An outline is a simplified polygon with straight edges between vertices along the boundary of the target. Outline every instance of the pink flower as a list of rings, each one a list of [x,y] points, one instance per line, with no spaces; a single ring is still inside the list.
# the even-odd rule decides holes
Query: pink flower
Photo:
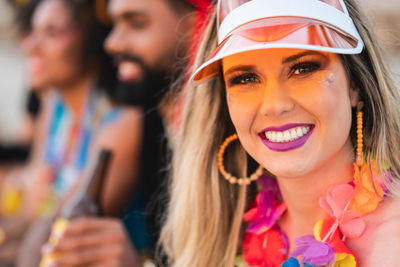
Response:
[[[320,197],[319,202],[320,206],[327,212],[330,217],[335,217],[340,229],[344,236],[351,238],[355,238],[360,237],[364,230],[366,226],[364,221],[359,214],[355,211],[347,209],[354,196],[355,192],[354,187],[348,184],[341,184],[339,185],[332,185],[328,190],[326,197]]]

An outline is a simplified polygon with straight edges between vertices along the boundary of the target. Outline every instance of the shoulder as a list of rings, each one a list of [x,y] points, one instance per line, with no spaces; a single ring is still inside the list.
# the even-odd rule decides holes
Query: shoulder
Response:
[[[388,198],[381,202],[381,203],[377,210],[365,218],[366,219],[368,228],[366,234],[370,242],[367,242],[370,249],[370,259],[367,261],[373,264],[365,264],[365,266],[396,266],[400,264],[400,198]]]
[[[131,107],[117,107],[112,109],[106,113],[101,117],[101,125],[100,123],[101,128],[114,127],[119,125],[123,125],[129,123],[142,123],[143,114],[143,110],[141,108]]]
[[[400,242],[400,198],[390,198],[383,200],[377,211],[375,218],[374,225],[376,225],[378,233],[380,230],[386,234],[393,233],[389,236],[386,236],[386,238],[397,238]]]
[[[102,122],[100,127],[96,135],[96,139],[95,144],[102,146],[108,146],[117,143],[128,145],[141,139],[143,131],[143,111],[139,108],[118,108],[110,111],[102,118]],[[118,140],[121,142],[114,142]]]
[[[384,200],[381,205],[379,215],[381,215],[381,219],[377,218],[376,224],[377,223],[379,227],[378,231],[382,231],[384,233],[389,235],[384,238],[388,240],[391,239],[397,239],[399,248],[400,248],[400,198],[390,198]]]

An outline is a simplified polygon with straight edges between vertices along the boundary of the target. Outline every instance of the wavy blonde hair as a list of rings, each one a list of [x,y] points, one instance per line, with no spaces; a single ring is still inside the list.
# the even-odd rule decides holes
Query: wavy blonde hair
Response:
[[[168,209],[168,214],[161,235],[160,243],[169,260],[169,265],[181,267],[203,267],[234,266],[235,257],[240,250],[239,244],[243,235],[242,217],[248,202],[252,197],[254,187],[232,185],[225,181],[218,172],[217,157],[219,146],[227,136],[235,131],[228,114],[223,83],[220,78],[195,86],[189,86],[185,106],[182,126],[176,140],[172,165],[170,192],[171,196]],[[368,160],[375,159],[380,170],[390,168],[394,174],[391,181],[385,181],[392,194],[400,197],[400,96],[390,73],[383,60],[380,49],[367,22],[366,16],[361,12],[354,0],[344,0],[365,44],[365,48],[360,55],[343,55],[341,58],[352,86],[359,89],[360,97],[364,102],[365,148],[364,152]],[[209,57],[217,47],[217,38],[216,15],[214,11],[200,48],[195,65],[197,67]],[[234,151],[225,154],[225,161],[228,169],[236,175],[243,175],[247,173],[247,156],[239,144]]]

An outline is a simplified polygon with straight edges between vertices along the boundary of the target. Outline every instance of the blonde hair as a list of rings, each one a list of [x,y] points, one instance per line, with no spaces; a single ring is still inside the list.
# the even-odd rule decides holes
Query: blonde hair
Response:
[[[219,174],[217,164],[217,155],[219,146],[227,136],[235,131],[228,114],[223,83],[219,78],[188,88],[182,125],[176,140],[172,165],[172,175],[170,191],[171,195],[168,211],[168,216],[163,227],[160,242],[171,266],[213,267],[224,266],[234,266],[235,258],[238,252],[243,231],[242,217],[248,202],[247,192],[255,188],[228,184]],[[368,160],[375,159],[380,170],[389,168],[394,174],[392,181],[387,176],[385,182],[393,195],[400,196],[400,119],[400,95],[382,58],[381,52],[366,21],[366,17],[360,12],[354,0],[347,0],[346,3],[350,13],[365,43],[364,51],[360,55],[342,56],[342,60],[352,85],[359,89],[361,98],[364,102],[365,123],[365,154]],[[199,51],[195,66],[199,65],[206,60],[217,47],[216,16],[214,12]],[[237,175],[247,174],[247,157],[242,147],[238,146],[234,152],[226,153],[225,163],[230,171]]]

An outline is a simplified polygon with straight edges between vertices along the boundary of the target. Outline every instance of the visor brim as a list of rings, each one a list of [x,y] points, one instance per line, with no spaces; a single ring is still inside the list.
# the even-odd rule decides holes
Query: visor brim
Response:
[[[312,50],[342,54],[357,54],[362,51],[363,45],[361,39],[349,35],[325,23],[305,18],[284,17],[278,17],[274,18],[268,18],[251,22],[241,26],[233,31],[217,48],[210,58],[196,70],[191,79],[196,82],[210,78],[218,74],[220,69],[220,60],[228,56],[254,50],[258,50],[276,48],[286,48]]]

